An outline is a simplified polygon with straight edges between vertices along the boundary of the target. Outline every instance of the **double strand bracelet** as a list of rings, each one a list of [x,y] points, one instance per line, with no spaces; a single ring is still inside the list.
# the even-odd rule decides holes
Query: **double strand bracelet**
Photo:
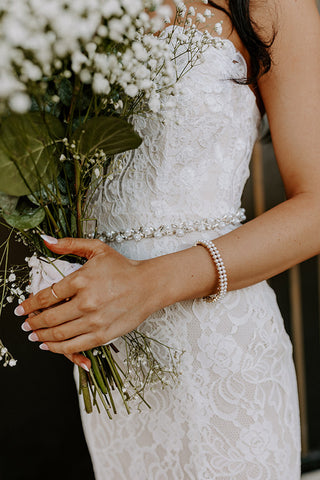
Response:
[[[195,243],[194,247],[199,245],[205,247],[208,251],[212,258],[215,264],[218,274],[218,291],[214,294],[203,298],[209,303],[216,302],[220,300],[225,296],[227,292],[228,282],[226,270],[224,263],[222,259],[219,251],[215,245],[212,241],[200,240]]]

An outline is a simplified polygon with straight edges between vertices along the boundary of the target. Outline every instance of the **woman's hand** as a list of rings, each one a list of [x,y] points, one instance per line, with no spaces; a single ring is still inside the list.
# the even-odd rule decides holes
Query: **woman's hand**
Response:
[[[18,315],[29,315],[28,319],[22,326],[24,331],[33,331],[29,336],[29,340],[42,342],[40,346],[41,349],[64,354],[78,365],[90,367],[90,361],[78,353],[106,343],[133,330],[152,313],[157,309],[157,305],[151,303],[150,272],[146,273],[147,262],[140,262],[129,260],[114,250],[98,240],[90,240],[66,238],[61,240],[51,239],[45,243],[53,252],[61,254],[75,254],[88,259],[87,263],[79,270],[66,277],[54,285],[54,291],[59,299],[54,297],[51,288],[46,288],[23,302],[14,312]]]

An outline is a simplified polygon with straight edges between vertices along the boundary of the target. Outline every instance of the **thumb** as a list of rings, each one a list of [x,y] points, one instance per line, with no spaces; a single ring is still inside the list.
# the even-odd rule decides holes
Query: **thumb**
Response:
[[[53,252],[60,254],[74,254],[88,259],[92,258],[100,253],[105,250],[106,246],[104,243],[99,240],[95,240],[74,238],[67,237],[62,239],[57,239],[53,237],[45,235],[41,235],[41,237],[44,241],[47,247]]]

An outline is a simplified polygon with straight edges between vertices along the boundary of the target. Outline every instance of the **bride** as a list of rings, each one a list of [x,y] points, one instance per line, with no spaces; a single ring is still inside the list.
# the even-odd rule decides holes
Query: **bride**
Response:
[[[16,313],[21,316],[42,309],[43,313],[30,317],[23,325],[24,330],[32,330],[31,340],[41,342],[40,348],[64,354],[88,370],[91,362],[78,353],[110,341],[138,327],[185,353],[182,357],[180,383],[171,389],[154,389],[148,393],[153,409],[129,415],[121,412],[110,422],[95,414],[82,417],[97,479],[190,480],[298,480],[300,476],[300,443],[298,401],[291,346],[273,292],[264,280],[320,252],[320,164],[319,160],[320,58],[320,24],[315,0],[288,0],[259,2],[255,0],[195,1],[191,3],[202,13],[208,7],[214,12],[213,23],[223,20],[223,47],[207,49],[202,63],[191,70],[181,81],[181,90],[175,98],[175,105],[169,116],[164,104],[162,114],[136,120],[135,127],[145,140],[142,145],[98,192],[93,204],[94,213],[105,231],[120,232],[137,226],[174,228],[173,224],[182,223],[175,234],[128,240],[117,234],[119,242],[103,243],[97,240],[44,238],[46,245],[54,252],[61,254],[73,253],[88,258],[86,265],[55,285],[58,301],[48,288],[21,304]],[[240,227],[240,200],[261,117],[265,111],[268,115],[275,152],[287,194],[287,201]],[[234,80],[249,79],[248,85]],[[68,297],[72,297],[68,303],[60,303]]]

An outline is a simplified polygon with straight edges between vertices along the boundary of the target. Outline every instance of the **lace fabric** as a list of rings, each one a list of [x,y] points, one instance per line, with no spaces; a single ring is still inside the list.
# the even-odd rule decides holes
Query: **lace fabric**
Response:
[[[285,331],[274,293],[266,283],[263,282],[248,288],[228,293],[222,301],[214,305],[198,300],[178,303],[153,314],[139,328],[165,343],[185,352],[181,362],[181,375],[178,385],[164,390],[156,386],[146,394],[153,409],[142,408],[142,412],[133,411],[129,416],[122,410],[110,421],[103,414],[81,415],[95,470],[97,480],[299,480],[300,435],[296,381],[292,358],[292,346]],[[166,224],[179,217],[183,221],[192,221],[206,217],[222,217],[227,211],[239,209],[243,187],[248,175],[248,166],[261,118],[253,95],[249,87],[237,84],[230,79],[246,76],[246,62],[229,40],[220,48],[210,48],[205,52],[204,61],[182,78],[180,93],[164,106],[161,114],[134,119],[135,126],[145,140],[138,150],[118,158],[106,183],[98,190],[91,209],[99,222],[99,229],[121,231],[147,224]],[[188,248],[199,238],[214,239],[237,226],[227,225],[219,230],[187,233],[183,238],[172,236],[144,239],[138,242],[132,240],[112,245],[123,254],[134,259],[144,259]]]

